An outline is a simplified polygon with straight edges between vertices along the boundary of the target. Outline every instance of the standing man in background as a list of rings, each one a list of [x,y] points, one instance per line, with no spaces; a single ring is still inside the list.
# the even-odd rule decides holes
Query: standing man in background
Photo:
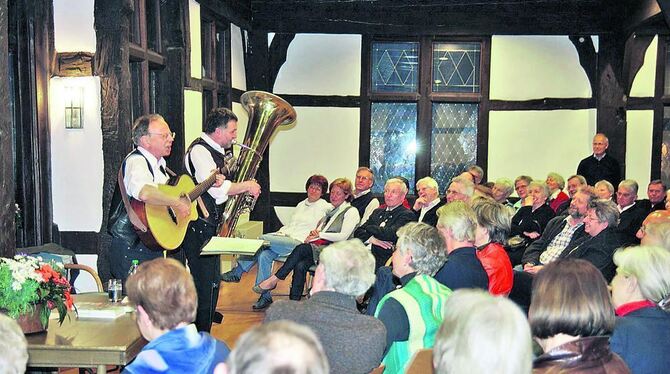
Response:
[[[210,331],[213,317],[218,299],[220,279],[220,260],[218,255],[200,256],[201,247],[213,236],[217,235],[217,228],[223,219],[223,203],[231,196],[247,192],[256,198],[260,193],[260,186],[253,180],[236,183],[230,181],[234,175],[236,162],[232,150],[232,143],[237,137],[237,116],[227,108],[215,108],[207,115],[204,131],[201,136],[192,142],[187,151],[184,160],[186,168],[196,184],[205,180],[217,169],[221,174],[217,176],[217,183],[201,196],[206,212],[199,206],[199,218],[191,223],[182,246],[195,283],[198,299],[198,305],[195,323],[199,331]]]
[[[609,181],[613,186],[617,186],[621,180],[619,162],[611,156],[606,153],[609,143],[608,139],[603,133],[599,133],[594,136],[592,146],[593,150],[593,154],[580,162],[577,169],[577,175],[583,175],[589,186],[594,186],[597,181],[604,180]]]

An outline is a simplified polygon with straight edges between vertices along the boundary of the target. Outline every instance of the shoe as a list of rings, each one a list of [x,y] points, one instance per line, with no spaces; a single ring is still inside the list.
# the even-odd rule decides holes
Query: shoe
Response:
[[[264,297],[260,297],[256,303],[252,305],[252,309],[255,311],[261,311],[265,309],[270,306],[273,302],[273,300]]]
[[[234,283],[239,283],[241,278],[240,276],[236,275],[234,269],[229,271],[221,274],[221,279],[223,282]]]
[[[277,286],[277,285],[269,289],[264,289],[259,286],[260,285],[256,285],[252,287],[253,292],[260,294],[274,290]]]

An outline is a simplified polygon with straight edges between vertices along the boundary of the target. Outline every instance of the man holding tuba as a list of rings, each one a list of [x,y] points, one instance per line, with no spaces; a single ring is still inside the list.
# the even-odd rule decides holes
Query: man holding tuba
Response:
[[[237,183],[231,182],[236,162],[232,152],[232,145],[237,136],[238,119],[231,110],[224,108],[215,108],[207,115],[204,131],[188,148],[184,160],[187,171],[197,184],[208,178],[217,168],[226,180],[219,187],[212,187],[201,196],[204,207],[198,206],[199,218],[190,224],[182,247],[184,251],[195,283],[198,299],[197,315],[195,323],[198,330],[209,332],[218,299],[220,276],[220,256],[201,256],[200,251],[205,242],[217,233],[217,227],[223,219],[223,203],[231,196],[247,192],[256,198],[260,193],[260,186],[253,180]]]

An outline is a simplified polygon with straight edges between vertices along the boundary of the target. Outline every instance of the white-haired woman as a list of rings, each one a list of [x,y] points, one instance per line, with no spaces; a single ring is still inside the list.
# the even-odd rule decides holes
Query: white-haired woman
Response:
[[[447,301],[444,320],[436,336],[433,351],[433,364],[436,373],[455,374],[463,373],[476,374],[492,373],[505,374],[530,374],[532,367],[532,339],[529,325],[525,316],[513,302],[503,297],[494,297],[482,290],[462,289],[454,292]],[[484,347],[494,348],[481,352]]]
[[[612,350],[621,356],[634,373],[662,373],[670,368],[670,301],[670,251],[664,248],[640,246],[621,249],[614,254],[614,261],[617,266],[617,274],[612,281],[612,298],[618,317],[610,342]]]
[[[525,246],[527,246],[533,241],[539,238],[547,224],[555,215],[554,210],[549,207],[547,200],[549,193],[549,189],[545,183],[540,181],[532,181],[529,186],[528,190],[532,200],[532,205],[521,207],[512,218],[511,231],[512,236],[518,236],[525,239]]]
[[[567,202],[570,198],[563,190],[565,186],[565,181],[563,177],[559,174],[554,172],[550,172],[547,176],[545,184],[549,187],[550,193],[548,199],[549,205],[555,213],[565,202]]]

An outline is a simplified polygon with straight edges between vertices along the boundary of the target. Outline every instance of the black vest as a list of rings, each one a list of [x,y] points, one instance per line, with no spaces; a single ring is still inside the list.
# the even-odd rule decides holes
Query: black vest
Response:
[[[232,152],[232,148],[226,150],[225,154],[221,154],[200,137],[199,137],[191,143],[188,148],[186,154],[188,162],[188,166],[187,170],[196,185],[199,184],[195,178],[195,168],[191,160],[190,155],[192,148],[196,145],[202,145],[211,155],[217,167],[227,180],[234,174],[231,165],[234,165],[235,160]],[[209,193],[205,192],[200,196],[209,213],[209,217],[205,218],[198,205],[199,218],[212,225],[218,225],[222,220],[223,208],[223,204],[217,205],[213,197]]]
[[[362,220],[365,211],[370,202],[374,199],[372,192],[369,192],[364,195],[354,199],[350,204],[357,209]]]
[[[129,218],[122,197],[118,182],[115,185],[115,189],[112,198],[108,218],[107,231],[112,237],[122,239],[128,246],[133,247],[137,244],[139,238],[132,223]],[[125,175],[125,165],[128,158],[133,155],[140,155],[146,160],[148,170],[153,175],[153,171],[149,161],[137,148],[134,151],[128,154],[122,163],[121,168],[123,175]]]

